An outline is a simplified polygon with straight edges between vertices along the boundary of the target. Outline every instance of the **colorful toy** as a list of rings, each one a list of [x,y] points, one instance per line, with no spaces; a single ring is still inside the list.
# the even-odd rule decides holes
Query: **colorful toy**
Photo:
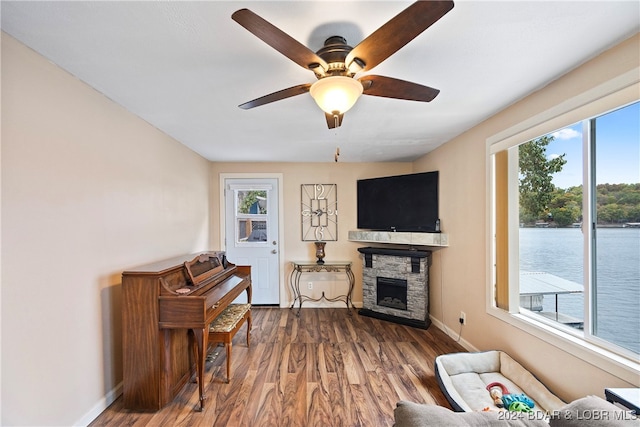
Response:
[[[504,394],[508,394],[507,388],[502,384],[498,382],[494,382],[486,386],[486,388],[489,392],[490,395],[493,400],[495,405],[500,408],[504,407],[503,403],[502,398]]]
[[[486,386],[486,388],[489,392],[491,397],[498,408],[506,408],[510,411],[525,412],[531,412],[535,405],[533,401],[529,397],[524,394],[511,394],[503,384],[498,382],[494,382]]]
[[[508,410],[514,412],[532,412],[532,408],[530,407],[526,404],[522,402],[516,401],[514,401],[509,405]]]

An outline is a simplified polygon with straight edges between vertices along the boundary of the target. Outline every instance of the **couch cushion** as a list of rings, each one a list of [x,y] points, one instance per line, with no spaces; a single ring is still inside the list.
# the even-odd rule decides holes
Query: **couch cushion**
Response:
[[[606,427],[640,426],[640,419],[630,411],[618,407],[597,396],[587,396],[576,400],[562,407],[557,411],[552,412],[549,422],[550,427],[593,427],[608,426]]]
[[[395,427],[440,427],[453,426],[457,427],[474,426],[482,427],[485,426],[511,426],[522,427],[526,426],[537,427],[550,427],[543,417],[539,417],[535,414],[508,412],[454,412],[441,406],[433,405],[420,404],[404,401],[399,401],[394,412],[395,422]]]

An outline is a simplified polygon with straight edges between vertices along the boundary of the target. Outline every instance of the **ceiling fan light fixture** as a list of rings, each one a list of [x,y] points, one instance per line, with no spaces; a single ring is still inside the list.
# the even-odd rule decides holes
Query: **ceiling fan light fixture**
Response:
[[[343,114],[352,107],[363,92],[363,86],[359,81],[350,77],[342,76],[331,76],[320,79],[313,84],[310,89],[310,94],[321,109],[329,114]]]

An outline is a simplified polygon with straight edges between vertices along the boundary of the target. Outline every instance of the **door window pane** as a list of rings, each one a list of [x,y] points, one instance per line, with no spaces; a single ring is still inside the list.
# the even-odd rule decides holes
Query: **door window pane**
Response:
[[[236,243],[244,243],[267,242],[268,236],[267,218],[268,208],[268,192],[265,190],[235,190],[236,212]]]
[[[267,242],[267,222],[265,221],[237,218],[238,225],[237,228],[238,231],[237,242]]]
[[[267,215],[267,191],[263,190],[236,190],[236,199],[237,213],[240,215],[254,214],[255,215]]]

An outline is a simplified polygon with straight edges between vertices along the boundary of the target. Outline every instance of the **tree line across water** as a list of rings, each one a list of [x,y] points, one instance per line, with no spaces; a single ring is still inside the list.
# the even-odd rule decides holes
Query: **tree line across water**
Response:
[[[601,184],[596,186],[597,202],[597,224],[602,225],[622,225],[626,223],[633,223],[640,222],[640,183],[632,184],[608,184]],[[565,189],[556,188],[552,193],[552,197],[549,203],[547,217],[560,227],[570,226],[574,223],[582,222],[582,185]]]
[[[565,154],[551,158],[546,157],[546,146],[553,141],[553,136],[548,135],[528,142],[519,146],[519,185],[520,223],[524,225],[533,225],[540,222],[547,222],[559,227],[565,227],[582,222],[582,199],[583,193],[581,185],[564,189],[556,187],[552,182],[553,174],[560,172],[566,163]],[[640,183],[607,184],[601,184],[596,186],[597,220],[598,225],[622,225],[626,223],[640,223]]]

